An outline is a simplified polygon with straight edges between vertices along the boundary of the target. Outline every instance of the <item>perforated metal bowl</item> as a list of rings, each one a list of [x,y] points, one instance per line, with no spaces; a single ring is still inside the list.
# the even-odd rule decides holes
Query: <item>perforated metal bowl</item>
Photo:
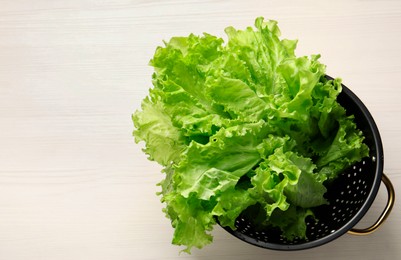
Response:
[[[280,231],[275,229],[257,229],[261,226],[255,224],[252,217],[243,214],[236,219],[236,230],[226,227],[222,227],[236,237],[246,242],[263,248],[279,250],[295,250],[306,249],[322,245],[331,241],[346,233],[362,235],[371,233],[377,229],[384,221],[390,213],[393,206],[395,197],[394,193],[394,189],[390,181],[383,173],[383,164],[384,160],[382,143],[378,129],[369,111],[358,97],[349,89],[342,84],[342,91],[338,97],[338,102],[346,109],[347,113],[355,115],[355,120],[358,128],[362,130],[366,138],[365,141],[370,149],[370,153],[369,157],[351,167],[342,173],[333,183],[331,183],[325,196],[329,200],[329,205],[324,205],[313,209],[318,222],[313,219],[307,219],[307,239],[296,239],[288,242],[282,235]],[[373,202],[376,196],[382,181],[386,186],[388,194],[388,200],[384,210],[378,220],[372,226],[365,229],[354,229],[353,227],[358,223],[368,210]],[[327,78],[332,79],[328,75]]]

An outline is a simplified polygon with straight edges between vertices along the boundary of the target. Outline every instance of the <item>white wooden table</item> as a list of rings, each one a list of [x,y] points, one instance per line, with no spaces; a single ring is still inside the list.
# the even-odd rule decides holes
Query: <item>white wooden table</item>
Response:
[[[215,242],[201,250],[193,250],[192,255],[178,254],[182,248],[170,245],[173,229],[161,211],[162,205],[155,193],[160,189],[154,185],[162,178],[160,167],[148,161],[132,137],[131,113],[137,109],[151,84],[152,69],[147,65],[156,47],[172,36],[206,32],[223,37],[223,29],[230,25],[240,28],[252,25],[257,16],[278,20],[284,38],[299,39],[297,55],[321,54],[329,75],[342,77],[344,83],[360,97],[372,113],[381,132],[385,153],[385,170],[397,190],[401,190],[401,61],[401,1],[310,1],[225,1],[181,0],[169,1],[111,0],[75,0],[65,1],[43,0],[0,0],[0,260],[18,260],[189,259],[401,259],[401,208],[397,202],[389,219],[377,232],[365,237],[346,235],[319,248],[294,252],[279,252],[256,248],[234,238],[217,226],[213,232]],[[385,204],[386,194],[383,184],[376,200],[368,213],[358,226],[367,226],[377,218]]]

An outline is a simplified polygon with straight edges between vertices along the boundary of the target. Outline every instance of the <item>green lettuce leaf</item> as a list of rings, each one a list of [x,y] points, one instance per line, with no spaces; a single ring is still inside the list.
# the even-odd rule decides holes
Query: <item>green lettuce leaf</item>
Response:
[[[178,161],[180,157],[180,153],[185,150],[185,140],[180,130],[173,125],[169,116],[165,112],[163,108],[163,104],[159,102],[151,102],[149,98],[145,98],[142,103],[142,111],[134,113],[132,117],[136,129],[133,134],[134,134],[136,142],[145,141],[146,145],[144,152],[149,155],[149,159],[155,161],[164,166],[168,165],[173,161]]]
[[[189,253],[192,247],[202,248],[204,246],[212,242],[213,238],[210,232],[216,222],[211,212],[210,204],[214,204],[207,201],[200,200],[193,194],[186,198],[175,192],[172,192],[165,196],[164,201],[168,204],[164,211],[166,214],[172,221],[172,226],[175,228],[172,243],[178,245],[185,245],[187,248],[183,250]]]
[[[286,211],[278,210],[275,211],[269,220],[269,224],[274,227],[279,227],[283,232],[283,236],[290,240],[297,238],[306,239],[306,231],[307,227],[306,222],[306,218],[310,216],[314,218],[313,210],[309,209],[298,207],[291,205]]]
[[[175,178],[176,188],[183,196],[187,197],[191,192],[195,192],[199,198],[207,200],[218,192],[222,192],[227,188],[235,186],[241,176],[245,174],[258,164],[261,159],[260,153],[255,149],[261,141],[260,137],[265,135],[262,133],[266,131],[264,121],[257,122],[259,123],[237,125],[227,128],[220,129],[211,139],[207,144],[202,144],[195,142],[191,142],[186,151],[182,155],[182,160],[175,166]]]

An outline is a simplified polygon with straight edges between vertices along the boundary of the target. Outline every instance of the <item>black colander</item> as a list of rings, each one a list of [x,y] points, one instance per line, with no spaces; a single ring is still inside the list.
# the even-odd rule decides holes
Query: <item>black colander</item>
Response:
[[[383,149],[381,140],[378,129],[371,115],[368,110],[359,98],[350,90],[346,86],[342,85],[342,91],[339,95],[337,100],[346,110],[348,114],[353,114],[358,128],[362,130],[366,138],[365,143],[370,147],[370,153],[369,157],[354,165],[346,170],[334,181],[327,188],[327,192],[325,195],[330,204],[317,207],[314,210],[315,216],[318,221],[312,218],[306,219],[307,229],[306,235],[308,239],[295,239],[290,241],[286,240],[282,235],[280,231],[272,228],[266,229],[261,229],[250,215],[244,214],[240,215],[236,220],[236,230],[226,227],[222,227],[236,237],[253,245],[265,248],[279,250],[295,250],[306,249],[322,245],[331,241],[339,237],[345,233],[357,234],[361,235],[370,233],[376,230],[383,222],[389,214],[394,203],[394,189],[390,181],[383,173]],[[385,209],[377,221],[371,227],[364,229],[354,229],[353,227],[358,223],[368,210],[373,202],[380,187],[381,181],[385,184],[388,194],[388,200]],[[332,79],[328,75],[327,78]]]

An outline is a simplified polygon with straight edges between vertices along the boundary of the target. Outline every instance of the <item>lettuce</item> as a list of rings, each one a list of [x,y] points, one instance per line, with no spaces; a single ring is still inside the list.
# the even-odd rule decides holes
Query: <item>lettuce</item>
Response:
[[[206,33],[201,36],[174,37],[162,47],[158,47],[150,63],[154,68],[152,79],[153,85],[139,110],[133,114],[135,140],[146,144],[144,151],[150,159],[162,165],[165,177],[160,183],[161,189],[160,196],[165,205],[164,211],[174,227],[173,244],[186,246],[185,251],[189,253],[193,247],[201,248],[212,241],[211,231],[216,223],[235,229],[235,219],[251,206],[261,208],[261,224],[281,229],[287,239],[306,238],[306,218],[313,215],[314,208],[327,203],[324,196],[327,190],[326,183],[334,179],[346,168],[369,154],[362,132],[357,129],[353,119],[337,101],[337,97],[341,90],[341,79],[328,80],[325,76],[325,66],[319,62],[319,54],[308,57],[298,57],[294,54],[297,41],[281,39],[277,22],[256,18],[255,28],[248,27],[244,30],[237,30],[231,27],[226,29],[228,41]]]

